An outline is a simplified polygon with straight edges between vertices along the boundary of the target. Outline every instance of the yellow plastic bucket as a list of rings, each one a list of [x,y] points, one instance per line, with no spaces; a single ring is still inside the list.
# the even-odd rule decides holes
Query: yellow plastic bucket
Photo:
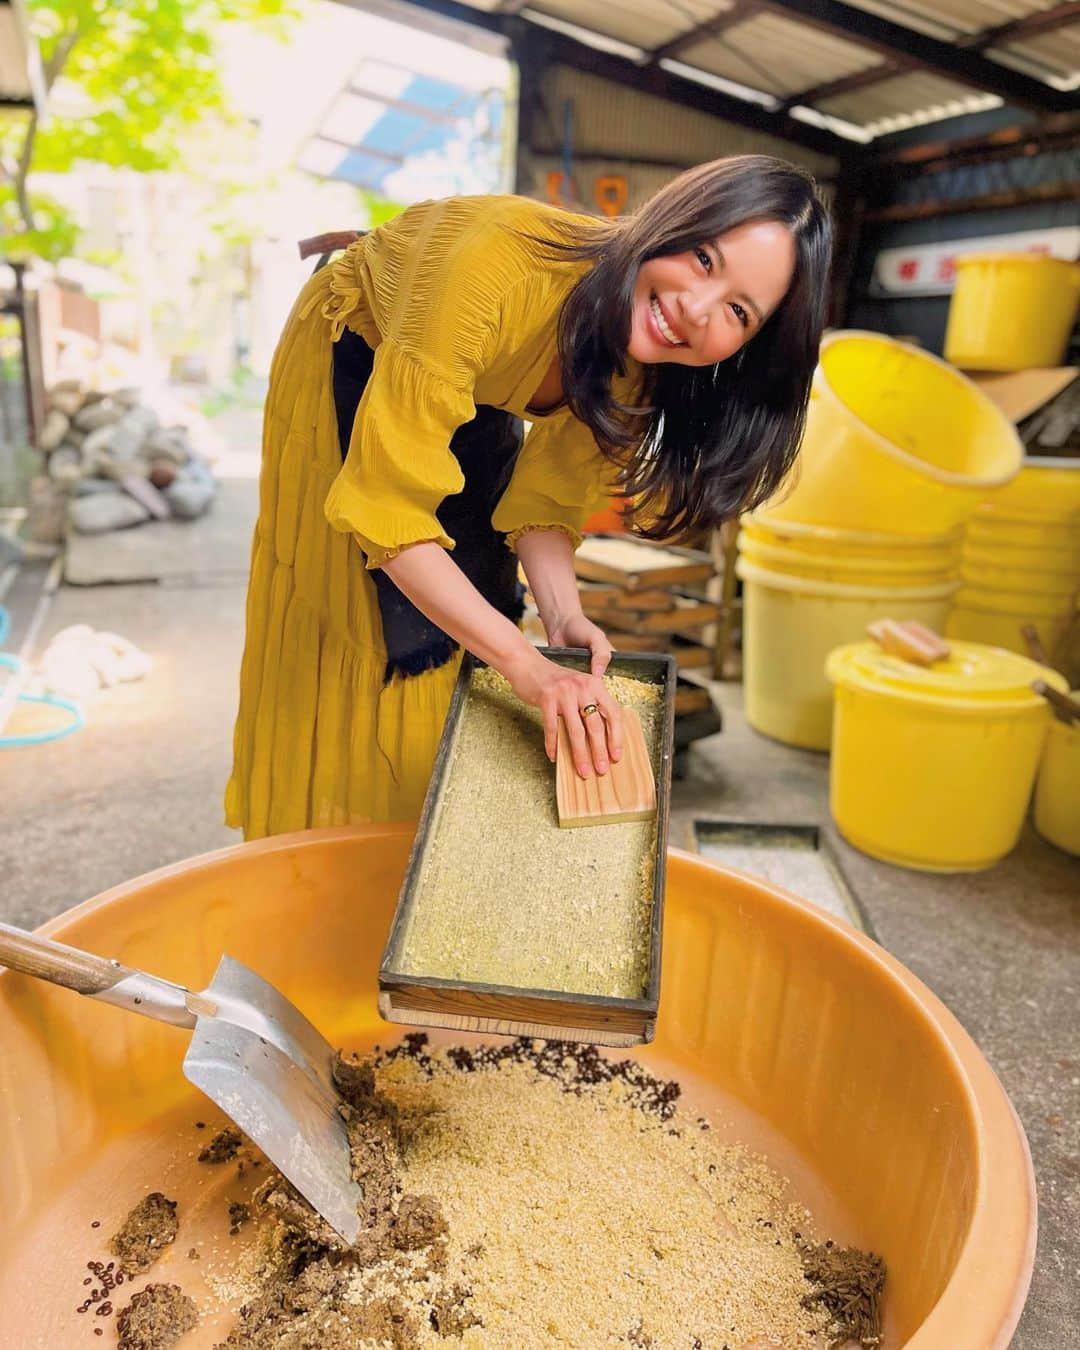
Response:
[[[931,566],[945,566],[955,562],[963,546],[965,530],[960,525],[938,536],[917,536],[892,532],[842,529],[786,519],[766,518],[757,512],[742,517],[741,526],[747,537],[777,546],[797,548],[804,553],[820,553],[843,558],[874,560],[884,558],[896,558]]]
[[[1080,536],[1076,524],[1047,521],[1036,521],[1023,517],[1006,515],[984,505],[973,516],[967,528],[967,536],[972,542],[990,547],[1010,546],[1062,554],[1074,559],[1080,555]]]
[[[1077,609],[1073,593],[1057,594],[1034,591],[1004,590],[985,586],[965,585],[958,590],[955,599],[956,604],[1011,615],[1024,622],[1025,618],[1052,618],[1071,615]]]
[[[946,1006],[899,961],[850,925],[764,882],[673,851],[668,866],[661,1002],[654,1044],[631,1052],[656,1075],[678,1078],[701,1113],[738,1123],[737,1134],[787,1175],[808,1177],[816,1210],[838,1238],[880,1253],[888,1264],[884,1350],[1006,1350],[1019,1319],[1031,1276],[1036,1230],[1035,1181],[1023,1129],[991,1066]],[[86,1261],[99,1253],[133,1202],[157,1184],[180,1203],[181,1239],[148,1278],[179,1282],[199,1302],[202,1319],[180,1350],[206,1350],[224,1340],[246,1290],[210,1287],[208,1267],[239,1262],[247,1237],[227,1238],[223,1194],[236,1169],[200,1166],[191,1155],[207,1103],[180,1073],[189,1038],[178,1030],[4,971],[0,979],[0,1289],[4,1350],[74,1350],[99,1343],[77,1313]],[[407,864],[413,827],[391,825],[280,836],[182,862],[116,888],[49,923],[47,935],[202,989],[224,950],[277,986],[335,1044],[354,1050],[395,1043],[401,1030],[379,1021],[376,972]],[[204,1253],[201,1262],[185,1259],[189,1245]]]
[[[746,717],[753,729],[786,744],[819,751],[829,750],[832,727],[832,696],[824,664],[831,649],[861,637],[870,623],[885,617],[917,621],[940,632],[958,583],[948,582],[916,589],[879,588],[834,584],[773,572],[740,557],[735,570],[744,583],[743,626],[744,698]]]
[[[878,334],[842,330],[823,339],[799,461],[790,479],[760,513],[764,520],[796,521],[845,529],[903,533],[918,536],[940,536],[965,521],[988,490],[1010,481],[1020,469],[1023,451],[1014,426],[988,396],[960,372],[931,354]]]
[[[839,830],[851,844],[875,858],[920,870],[947,872],[980,870],[995,864],[1016,845],[1027,810],[1051,716],[1048,704],[1029,688],[1038,677],[1059,688],[1067,688],[1062,676],[1019,655],[974,644],[955,643],[949,657],[927,669],[887,654],[870,641],[838,649],[828,657],[827,673],[837,692],[830,783],[831,810]]]
[[[1070,623],[1071,615],[1039,616],[1020,616],[998,610],[981,608],[957,601],[949,611],[944,630],[946,637],[995,647],[1025,655],[1028,651],[1028,646],[1021,634],[1021,628],[1029,623],[1033,626],[1043,650],[1050,660],[1057,660]]]
[[[1067,725],[1056,719],[1050,727],[1039,770],[1034,803],[1034,824],[1039,833],[1051,843],[1071,854],[1080,855],[1080,724]]]
[[[970,542],[964,549],[961,560],[963,576],[976,586],[985,586],[997,589],[1056,593],[1077,589],[1080,585],[1080,553],[1073,559],[1070,555],[1009,547],[995,548]]]
[[[771,571],[826,582],[877,587],[888,589],[925,587],[956,579],[959,573],[956,561],[948,561],[936,566],[905,558],[853,559],[822,553],[806,553],[798,549],[762,542],[742,530],[737,543],[742,557]]]
[[[1010,517],[1070,525],[1074,531],[1080,531],[1080,458],[1028,457],[1018,475],[1009,483],[995,490],[982,505],[991,514],[1001,513]]]
[[[1080,578],[1070,571],[1062,572],[1046,569],[1023,570],[984,562],[981,558],[965,556],[960,571],[961,578],[967,587],[1025,597],[1034,596],[1067,604],[1069,597],[1075,594]]]
[[[945,359],[964,369],[1005,371],[1061,366],[1075,317],[1080,290],[1080,264],[1057,258],[1027,254],[996,253],[957,257],[957,276],[950,303],[944,345]]]

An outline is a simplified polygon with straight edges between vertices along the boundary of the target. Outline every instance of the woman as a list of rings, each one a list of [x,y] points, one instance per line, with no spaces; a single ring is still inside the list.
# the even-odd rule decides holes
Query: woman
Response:
[[[579,774],[604,773],[621,752],[621,718],[601,679],[612,652],[606,636],[582,613],[572,560],[585,519],[615,491],[634,497],[649,538],[706,528],[769,497],[796,456],[822,324],[831,230],[812,180],[797,168],[766,156],[741,156],[686,171],[631,217],[600,221],[513,197],[459,198],[419,204],[355,243],[305,285],[285,329],[271,368],[233,771],[226,797],[227,820],[251,838],[314,826],[416,818],[422,804],[463,646],[504,674],[522,700],[542,710],[548,755],[554,757],[559,716],[566,722]],[[532,647],[519,629],[518,560],[524,568],[551,644],[589,649],[592,673],[568,672]],[[521,418],[533,423],[522,445]]]

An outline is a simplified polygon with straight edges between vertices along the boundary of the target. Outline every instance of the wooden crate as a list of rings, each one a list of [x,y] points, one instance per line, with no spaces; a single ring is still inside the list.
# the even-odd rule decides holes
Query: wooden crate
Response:
[[[625,998],[495,983],[452,980],[404,968],[402,957],[406,933],[437,836],[440,813],[448,792],[468,778],[468,764],[459,761],[457,746],[475,670],[481,665],[467,656],[456,685],[394,919],[379,970],[379,1011],[390,1022],[477,1032],[571,1040],[624,1047],[652,1040],[659,999],[664,889],[674,735],[675,664],[667,655],[638,654],[614,657],[609,672],[660,686],[661,695],[655,763],[657,804],[646,974],[642,997]],[[587,669],[588,653],[547,648],[549,657],[579,670]],[[506,831],[514,829],[514,821],[491,821],[491,849],[506,848]],[[574,932],[568,940],[588,946],[588,932]],[[584,836],[595,831],[559,831],[557,821],[553,827],[559,835]],[[600,825],[595,832],[616,830],[620,826]],[[552,765],[551,794],[554,803],[555,783]]]

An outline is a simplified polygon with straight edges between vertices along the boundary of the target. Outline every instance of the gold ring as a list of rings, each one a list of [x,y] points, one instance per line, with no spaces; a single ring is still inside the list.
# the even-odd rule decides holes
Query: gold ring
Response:
[[[581,711],[581,715],[583,719],[598,712],[597,704],[591,703],[585,706]]]

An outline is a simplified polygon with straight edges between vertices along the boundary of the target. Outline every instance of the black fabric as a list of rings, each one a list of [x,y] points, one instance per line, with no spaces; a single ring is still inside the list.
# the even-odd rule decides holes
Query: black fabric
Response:
[[[518,581],[516,557],[505,546],[505,535],[492,527],[491,516],[510,479],[524,437],[521,419],[501,409],[480,405],[473,420],[457,429],[448,443],[466,479],[462,493],[445,499],[436,512],[442,528],[456,543],[452,557],[488,602],[516,623],[524,612],[523,589]],[[424,615],[404,595],[380,568],[371,572],[378,599],[387,654],[386,680],[396,673],[409,677],[446,664],[459,645]],[[373,368],[374,353],[359,335],[346,328],[333,348],[333,391],[342,459],[347,453],[358,405]]]

